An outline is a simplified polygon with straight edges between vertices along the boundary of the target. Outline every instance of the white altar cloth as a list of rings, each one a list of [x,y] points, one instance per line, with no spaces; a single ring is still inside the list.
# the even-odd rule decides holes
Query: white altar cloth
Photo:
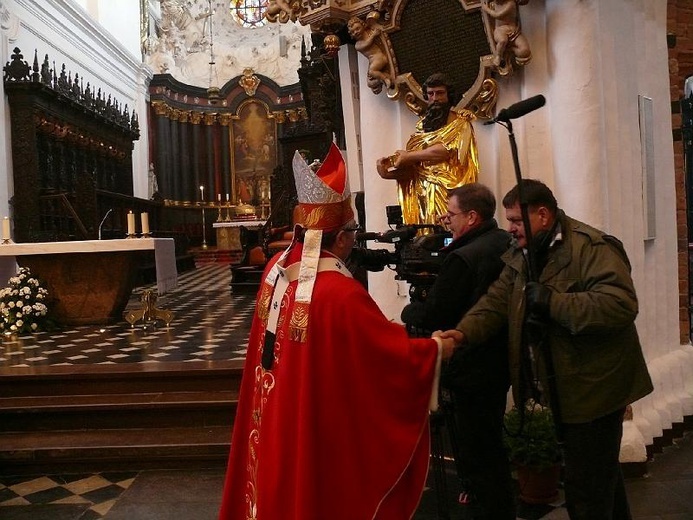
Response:
[[[15,275],[18,269],[16,260],[17,256],[52,254],[139,251],[154,250],[158,293],[163,294],[177,287],[177,270],[175,256],[175,244],[173,238],[135,238],[131,239],[97,240],[77,241],[0,244],[0,287],[10,278]]]

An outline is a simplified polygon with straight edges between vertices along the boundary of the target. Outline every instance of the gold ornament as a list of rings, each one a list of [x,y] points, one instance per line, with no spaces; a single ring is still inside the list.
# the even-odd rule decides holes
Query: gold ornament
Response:
[[[323,42],[326,53],[331,57],[336,56],[339,50],[341,43],[339,37],[334,34],[329,34],[324,38],[324,42]]]

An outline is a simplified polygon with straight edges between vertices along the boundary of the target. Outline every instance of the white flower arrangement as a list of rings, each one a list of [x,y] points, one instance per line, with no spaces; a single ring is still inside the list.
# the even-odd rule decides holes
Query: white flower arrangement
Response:
[[[40,285],[39,279],[32,277],[29,268],[20,268],[17,274],[8,280],[9,286],[0,290],[0,330],[6,333],[30,333],[42,331],[48,323],[48,308],[45,303],[48,297],[48,291]]]

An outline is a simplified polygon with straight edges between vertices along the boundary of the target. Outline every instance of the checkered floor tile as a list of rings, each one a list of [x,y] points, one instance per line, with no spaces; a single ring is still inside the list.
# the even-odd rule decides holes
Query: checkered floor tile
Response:
[[[228,265],[214,264],[203,264],[196,269],[181,275],[177,289],[160,297],[156,304],[160,308],[174,312],[174,319],[168,328],[163,321],[147,324],[136,323],[134,328],[124,321],[115,325],[79,327],[55,332],[21,336],[14,341],[4,340],[0,348],[0,368],[86,364],[141,363],[157,363],[170,361],[225,360],[244,357],[248,335],[254,309],[254,294],[230,294],[230,270]],[[127,310],[140,308],[139,296],[144,289],[156,289],[153,285],[135,289],[128,305]]]
[[[79,516],[80,520],[90,520],[102,518],[110,509],[123,492],[131,485],[138,472],[112,472],[110,473],[62,475],[23,477],[0,477],[0,518],[12,518],[17,514],[22,514],[30,506],[35,512],[37,506],[44,506],[40,509],[49,513],[52,509],[56,516],[67,509]]]

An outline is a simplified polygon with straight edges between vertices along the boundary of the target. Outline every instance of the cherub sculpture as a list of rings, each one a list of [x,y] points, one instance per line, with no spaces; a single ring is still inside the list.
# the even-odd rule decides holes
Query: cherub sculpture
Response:
[[[494,65],[507,74],[511,69],[511,57],[517,65],[524,65],[531,60],[531,52],[527,38],[521,32],[518,13],[518,4],[524,5],[529,0],[482,0],[481,7],[484,12],[494,20],[493,38],[495,42]]]
[[[383,49],[384,44],[382,36],[382,30],[375,20],[377,19],[369,15],[365,22],[357,17],[353,17],[348,20],[347,27],[350,35],[355,41],[355,49],[362,54],[367,57],[369,62],[367,83],[369,87],[375,94],[379,94],[382,90],[383,84],[388,89],[392,86],[394,79],[389,60]]]

